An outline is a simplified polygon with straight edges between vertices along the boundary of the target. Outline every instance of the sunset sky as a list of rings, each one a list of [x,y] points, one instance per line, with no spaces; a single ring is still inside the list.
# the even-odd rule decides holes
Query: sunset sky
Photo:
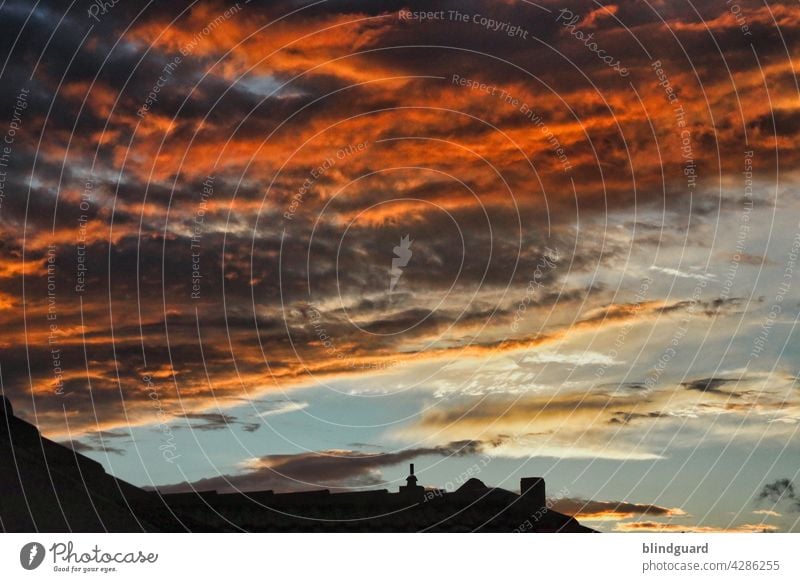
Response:
[[[800,154],[796,145],[800,127],[800,6],[797,2],[713,1],[378,1],[122,2],[102,10],[96,2],[0,3],[0,78],[0,378],[17,414],[136,485],[225,490],[398,487],[414,461],[422,485],[456,487],[469,476],[515,491],[522,476],[543,476],[558,509],[604,531],[800,531]]]

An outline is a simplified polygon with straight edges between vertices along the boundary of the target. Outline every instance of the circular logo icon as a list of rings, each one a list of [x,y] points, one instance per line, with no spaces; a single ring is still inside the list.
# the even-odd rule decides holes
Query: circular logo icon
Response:
[[[20,562],[23,568],[27,570],[33,570],[40,566],[45,557],[45,549],[43,545],[37,542],[30,542],[23,546],[20,552]]]

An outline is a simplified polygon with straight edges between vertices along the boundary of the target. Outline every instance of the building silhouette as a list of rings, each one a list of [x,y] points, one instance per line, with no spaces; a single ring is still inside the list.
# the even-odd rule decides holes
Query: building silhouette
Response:
[[[545,498],[545,481],[537,477],[521,479],[519,494],[499,488],[488,487],[478,479],[471,478],[454,491],[426,488],[418,484],[412,463],[405,484],[395,494],[386,489],[333,493],[327,489],[290,493],[263,491],[224,493],[205,491],[163,494],[157,490],[146,490],[109,475],[100,464],[69,448],[43,437],[35,426],[15,416],[10,402],[3,397],[0,415],[0,532],[89,532],[190,531],[214,532],[231,531],[286,532],[330,531],[437,532],[592,532],[573,518],[550,509]]]

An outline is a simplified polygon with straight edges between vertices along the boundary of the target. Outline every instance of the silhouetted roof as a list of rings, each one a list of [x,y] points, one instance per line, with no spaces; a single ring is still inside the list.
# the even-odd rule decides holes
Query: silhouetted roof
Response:
[[[487,486],[480,480],[476,478],[471,478],[459,487],[457,491],[462,492],[481,490],[487,489]]]

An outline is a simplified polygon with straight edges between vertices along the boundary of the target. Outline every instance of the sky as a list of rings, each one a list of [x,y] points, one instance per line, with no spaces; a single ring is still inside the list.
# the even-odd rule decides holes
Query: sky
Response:
[[[800,531],[799,351],[800,249],[798,45],[800,10],[796,2],[654,1],[307,2],[288,1],[208,2],[1,2],[0,7],[0,380],[17,414],[136,485],[182,490],[396,489],[413,461],[423,485],[456,488],[470,476],[514,491],[524,476],[543,476],[555,507],[602,531]]]

